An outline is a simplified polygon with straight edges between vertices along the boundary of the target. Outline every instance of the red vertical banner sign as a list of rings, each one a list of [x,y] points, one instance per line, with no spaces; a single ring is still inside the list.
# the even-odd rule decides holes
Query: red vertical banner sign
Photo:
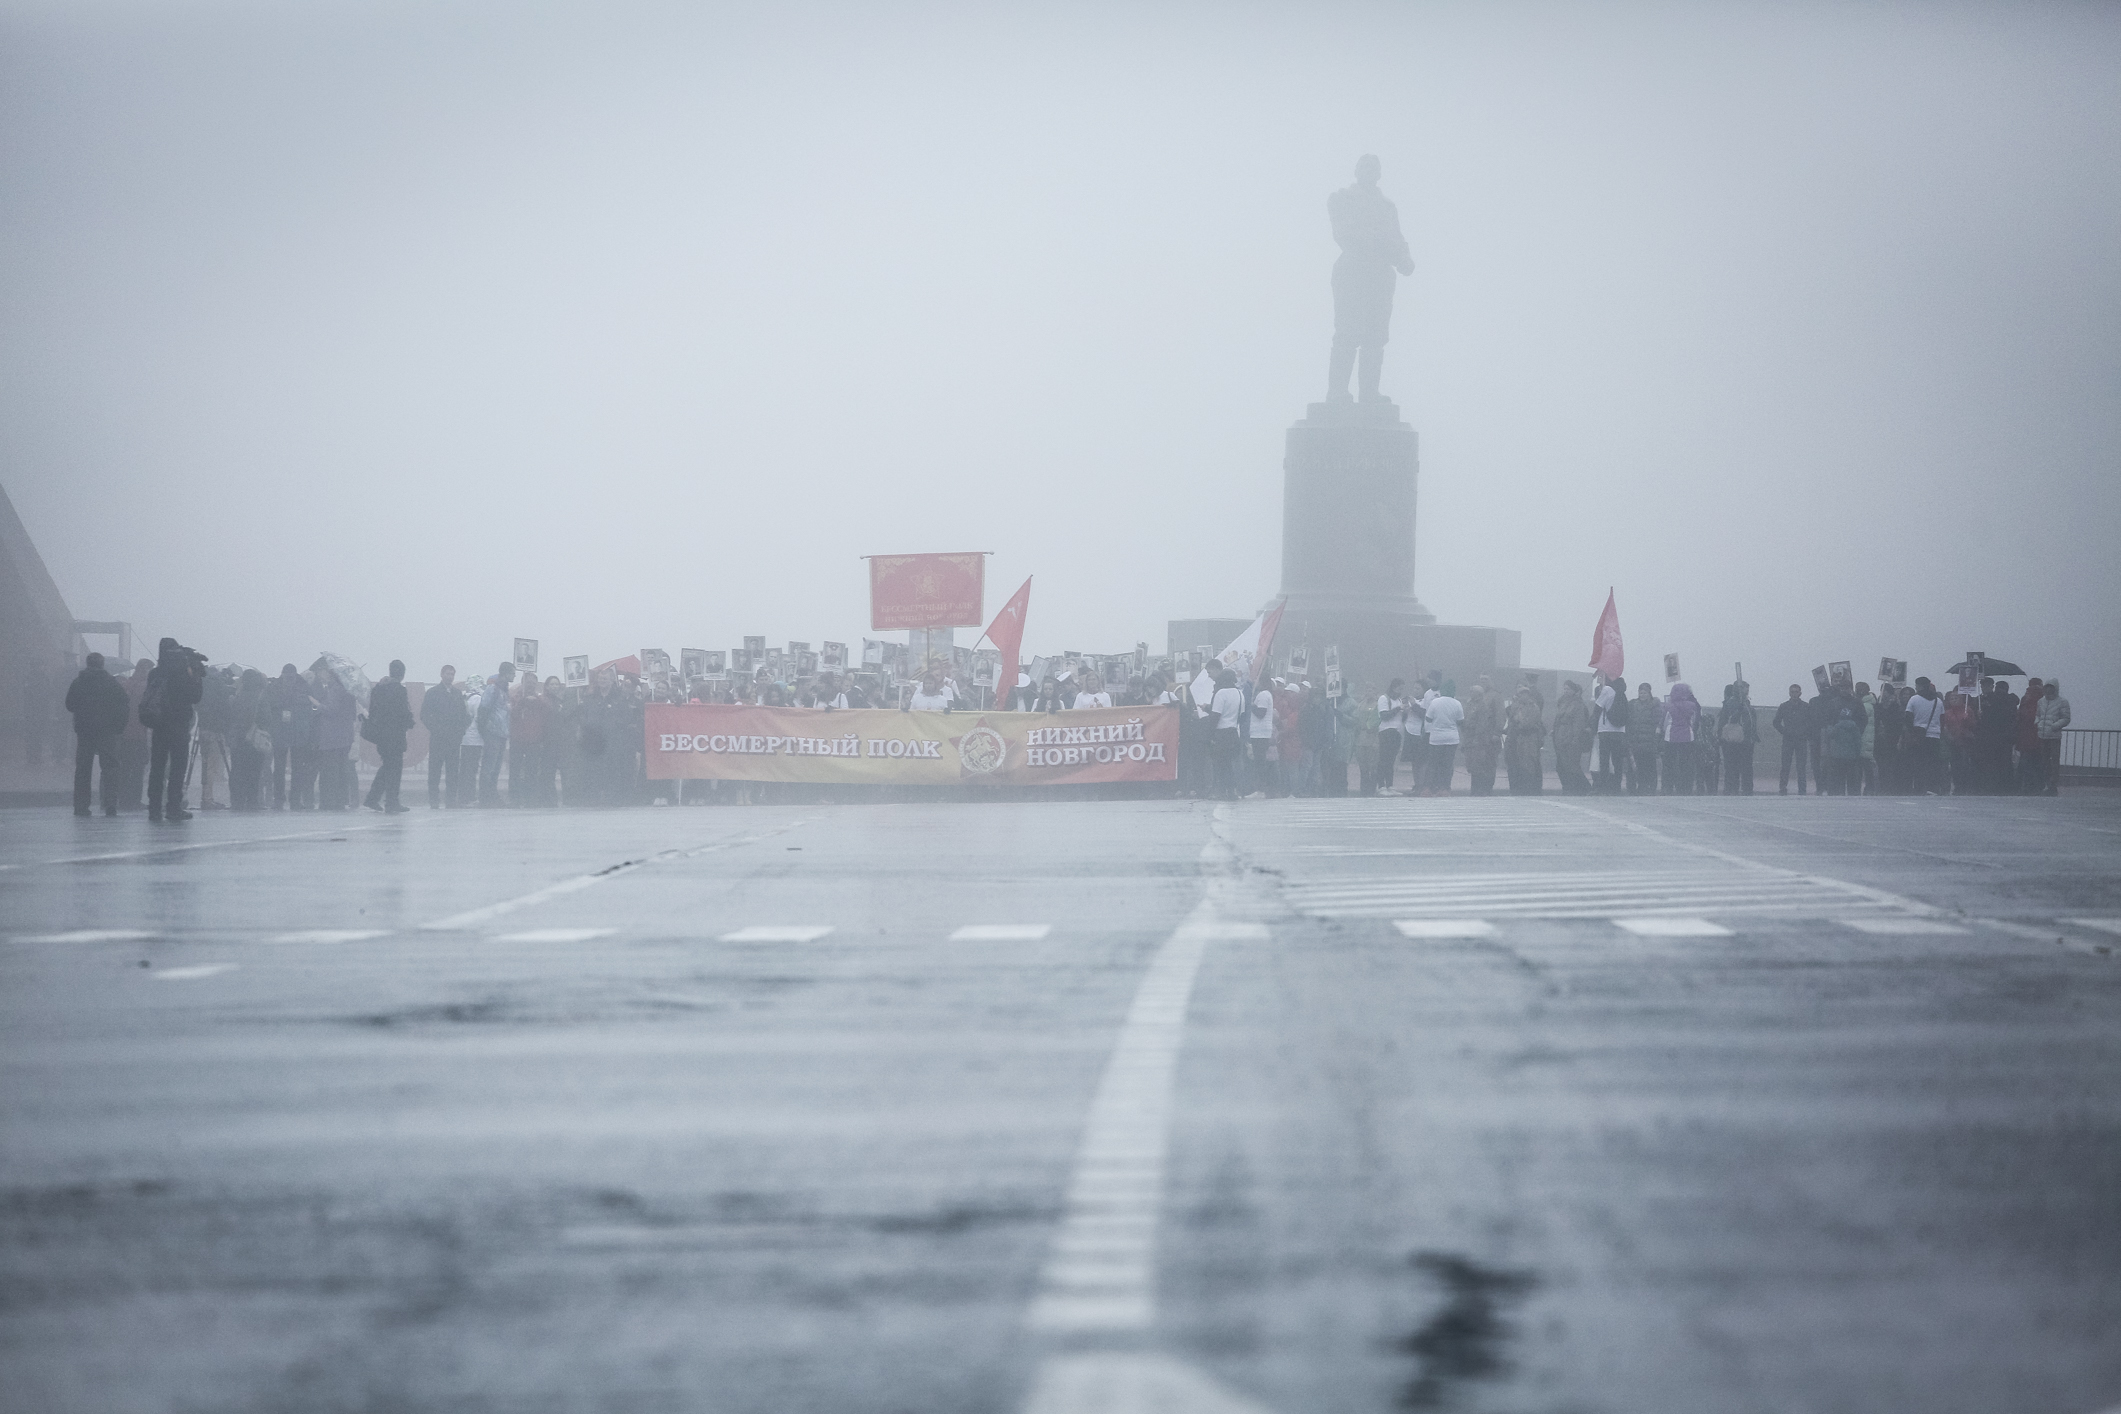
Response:
[[[1624,670],[1624,655],[1622,638],[1613,591],[1610,587],[1608,601],[1597,623],[1589,666],[1605,677],[1614,678],[1621,676]]]
[[[983,616],[984,556],[983,552],[869,556],[873,631],[978,626]]]

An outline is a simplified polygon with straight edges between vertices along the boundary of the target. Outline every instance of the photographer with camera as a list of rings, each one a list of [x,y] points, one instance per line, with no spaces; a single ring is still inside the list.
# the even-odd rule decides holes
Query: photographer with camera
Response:
[[[205,656],[166,637],[160,641],[157,665],[150,673],[138,707],[139,720],[151,733],[147,802],[150,821],[185,821],[194,817],[184,807],[195,706],[202,698]]]

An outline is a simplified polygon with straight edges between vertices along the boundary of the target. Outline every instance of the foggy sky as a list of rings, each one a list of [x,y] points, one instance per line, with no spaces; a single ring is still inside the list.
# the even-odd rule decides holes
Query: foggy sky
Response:
[[[1278,589],[1282,432],[1322,391],[1331,317],[1325,196],[1375,151],[1418,265],[1400,287],[1384,384],[1422,437],[1416,591],[1442,621],[1521,628],[1527,665],[1581,668],[1608,585],[1616,588],[1632,679],[1675,650],[1696,687],[1716,688],[1741,658],[1762,703],[1823,660],[1902,656],[1934,676],[1971,647],[2061,676],[2082,726],[2120,725],[2121,299],[2121,6],[1063,6],[229,5],[14,0],[0,17],[0,476],[76,615],[117,618],[268,669],[322,651],[486,671],[524,634],[559,656],[864,636],[864,553],[989,549],[988,612],[1034,573],[1026,652],[1163,650],[1167,618],[1251,614]]]

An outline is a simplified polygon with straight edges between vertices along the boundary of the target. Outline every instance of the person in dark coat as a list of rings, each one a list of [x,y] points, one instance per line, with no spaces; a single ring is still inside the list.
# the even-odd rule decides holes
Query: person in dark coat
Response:
[[[376,747],[382,762],[365,798],[366,808],[392,814],[406,812],[399,799],[407,733],[415,723],[404,684],[405,665],[398,659],[389,664],[389,677],[372,687],[364,735]]]
[[[1753,759],[1759,737],[1757,719],[1749,697],[1749,685],[1742,681],[1727,684],[1717,722],[1717,737],[1722,753],[1722,794],[1754,794]]]
[[[118,742],[129,718],[131,701],[122,685],[107,672],[102,654],[89,653],[84,668],[69,687],[64,700],[66,710],[72,715],[77,742],[73,802],[75,816],[90,817],[91,786],[94,763],[101,760],[101,795],[105,816],[118,814]]]
[[[438,682],[424,692],[419,721],[429,732],[428,763],[428,808],[439,809],[445,804],[453,808],[463,804],[461,748],[471,720],[462,690],[456,686],[454,665],[443,665]]]
[[[149,820],[179,822],[194,818],[184,807],[195,708],[203,693],[203,664],[197,654],[167,637],[160,640],[157,664],[151,672],[138,710],[143,724],[150,729],[150,767],[147,786]]]
[[[304,785],[314,747],[317,705],[308,685],[292,663],[286,664],[266,692],[267,729],[272,739],[271,790],[273,810],[308,808],[311,803]]]

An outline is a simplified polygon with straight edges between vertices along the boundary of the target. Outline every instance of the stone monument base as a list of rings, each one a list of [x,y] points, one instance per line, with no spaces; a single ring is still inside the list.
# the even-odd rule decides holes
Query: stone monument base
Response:
[[[1410,681],[1437,670],[1465,691],[1483,674],[1513,690],[1520,672],[1521,636],[1518,631],[1491,627],[1441,624],[1399,610],[1335,603],[1318,596],[1291,596],[1287,600],[1271,657],[1280,671],[1295,648],[1308,648],[1308,676],[1313,683],[1323,682],[1326,648],[1337,647],[1342,683],[1374,697],[1396,676]]]

